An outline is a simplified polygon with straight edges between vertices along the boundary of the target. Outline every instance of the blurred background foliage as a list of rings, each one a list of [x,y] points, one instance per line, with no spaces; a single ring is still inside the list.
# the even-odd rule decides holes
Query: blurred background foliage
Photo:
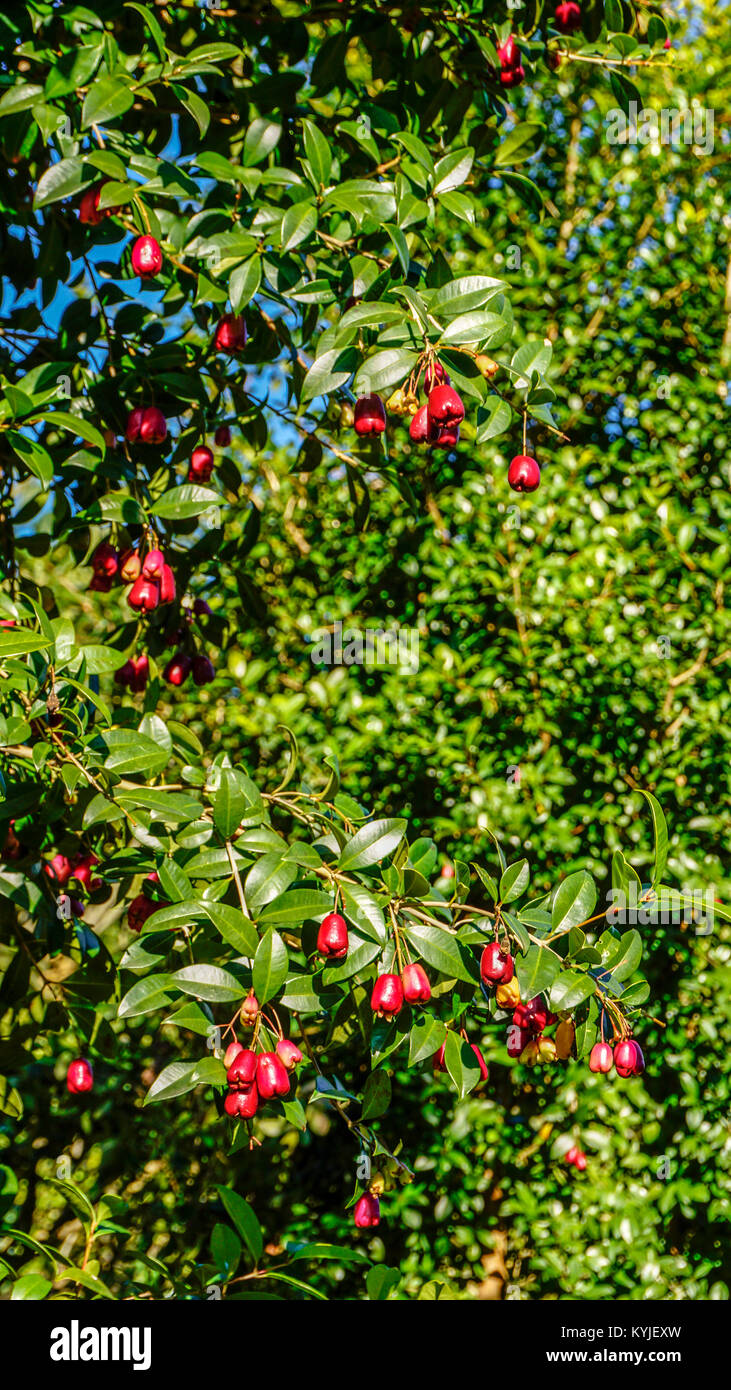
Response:
[[[503,475],[518,438],[472,448],[467,428],[456,456],[430,466],[412,454],[406,463],[418,508],[374,477],[368,528],[356,531],[345,481],[337,468],[303,472],[294,441],[285,436],[264,455],[240,440],[242,529],[253,496],[259,523],[241,573],[222,572],[206,593],[230,645],[217,683],[175,709],[207,742],[261,768],[286,756],[279,723],[293,728],[313,765],[336,753],[346,790],[386,814],[403,813],[437,839],[445,858],[491,856],[488,826],[529,855],[538,889],[543,866],[586,864],[604,886],[620,828],[635,845],[634,868],[646,879],[652,841],[638,786],[654,790],[671,823],[670,868],[677,885],[728,888],[730,635],[724,582],[729,560],[729,361],[731,357],[728,128],[730,53],[727,9],[709,4],[678,7],[674,66],[655,83],[655,109],[692,102],[715,113],[715,149],[606,143],[611,97],[587,86],[586,66],[568,62],[556,74],[556,97],[523,89],[516,98],[526,119],[540,115],[551,135],[529,171],[548,199],[539,222],[497,178],[477,227],[444,218],[437,239],[453,266],[508,278],[517,320],[533,338],[550,338],[563,444],[536,429],[529,443],[543,467],[540,492],[520,499],[508,493]],[[387,1123],[409,1135],[416,1180],[384,1198],[384,1223],[365,1243],[373,1258],[402,1271],[397,1297],[672,1299],[728,1298],[731,1173],[729,1036],[731,961],[727,928],[704,937],[684,923],[647,928],[654,1019],[641,1036],[648,1072],[627,1084],[588,1074],[583,1064],[537,1074],[507,1063],[501,1038],[485,1037],[491,1084],[456,1107],[444,1079],[401,1075]],[[149,1076],[176,1053],[176,1029],[148,1032],[143,1018],[120,1034],[120,1055],[79,1117],[78,1098],[51,1096],[46,1063],[25,1079],[26,1113],[14,1141],[28,1176],[3,1194],[17,1224],[73,1244],[80,1232],[46,1179],[64,1148],[74,1157],[74,1179],[90,1189],[110,1188],[128,1202],[132,1240],[109,1233],[98,1245],[102,1275],[120,1289],[139,1277],[161,1298],[171,1286],[135,1260],[142,1251],[191,1288],[220,1210],[213,1184],[227,1182],[254,1204],[274,1254],[285,1240],[353,1239],[343,1208],[353,1185],[353,1139],[318,1107],[309,1132],[228,1157],[213,1108],[198,1093],[147,1112],[138,1107]],[[314,636],[339,620],[344,626],[419,629],[419,669],[326,667],[311,660]],[[332,1265],[313,1280],[335,1297],[364,1297],[363,1273]],[[589,1154],[585,1173],[563,1167],[554,1144],[569,1133]],[[79,616],[91,633],[112,598],[78,593]],[[73,556],[53,574],[36,577],[74,589]]]

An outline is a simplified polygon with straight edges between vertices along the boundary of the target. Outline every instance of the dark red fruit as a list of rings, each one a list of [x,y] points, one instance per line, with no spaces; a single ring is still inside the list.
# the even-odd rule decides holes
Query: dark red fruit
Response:
[[[534,1035],[540,1034],[550,1022],[555,1021],[554,1016],[550,1014],[540,995],[516,1006],[513,1016],[513,1024],[523,1029],[527,1029]]]
[[[68,1091],[73,1094],[89,1092],[93,1087],[93,1071],[90,1063],[86,1059],[80,1058],[71,1062],[68,1068],[66,1082]]]
[[[220,320],[216,328],[214,338],[214,346],[216,350],[232,353],[240,350],[245,346],[247,339],[247,329],[243,318],[227,313]]]
[[[341,959],[347,955],[348,947],[348,933],[346,921],[340,914],[334,912],[327,915],[322,921],[317,938],[317,949],[320,954],[328,958]]]
[[[176,588],[174,572],[168,563],[163,565],[160,580],[160,600],[161,604],[173,602],[176,596]]]
[[[357,434],[361,436],[382,433],[386,428],[386,415],[384,403],[380,396],[376,394],[360,397],[356,402],[354,412],[354,427]]]
[[[497,940],[485,946],[480,961],[480,969],[482,980],[491,983],[508,983],[514,976],[514,962],[510,953],[505,951]]]
[[[630,1039],[621,1041],[614,1046],[614,1064],[619,1075],[626,1078],[635,1075],[641,1074],[644,1070],[645,1066],[643,1054],[639,1046],[635,1041]]]
[[[530,1029],[512,1023],[508,1030],[507,1047],[508,1055],[512,1058],[519,1058],[530,1041],[532,1036]]]
[[[228,425],[221,425],[215,430],[214,441],[217,447],[228,447],[231,443],[231,432]]]
[[[127,922],[130,929],[139,932],[148,920],[158,909],[160,905],[152,902],[144,893],[140,893],[130,902],[127,913]]]
[[[167,437],[167,427],[164,415],[157,407],[148,407],[143,413],[143,417],[140,429],[140,438],[143,443],[152,444],[161,444]]]
[[[193,658],[192,666],[193,678],[195,685],[199,687],[204,686],[212,682],[215,678],[215,669],[208,657],[202,655],[198,655]]]
[[[226,1096],[224,1102],[224,1108],[226,1113],[233,1118],[238,1116],[241,1098],[239,1091],[230,1091]]]
[[[157,582],[140,577],[133,584],[127,596],[128,603],[134,609],[146,612],[154,611],[158,606],[160,598],[160,591]]]
[[[230,1087],[238,1087],[249,1086],[257,1077],[257,1056],[252,1050],[243,1048],[239,1045],[239,1050],[227,1068],[227,1080]]]
[[[160,245],[152,235],[143,235],[136,240],[132,248],[131,258],[133,271],[142,278],[150,278],[155,276],[160,272],[163,262],[163,255]]]
[[[426,973],[420,964],[408,964],[401,973],[401,981],[404,999],[409,1003],[420,1002],[428,1002],[431,997],[431,987]]]
[[[95,854],[86,854],[76,857],[72,867],[72,876],[82,883],[87,890],[92,892],[101,887],[102,880],[98,879],[92,879],[92,869],[100,862]]]
[[[82,224],[95,226],[100,224],[104,219],[106,211],[99,211],[99,206],[102,184],[85,191],[80,201],[79,208],[79,220]]]
[[[173,686],[180,687],[185,681],[190,673],[192,664],[191,659],[188,655],[182,652],[177,652],[166,665],[163,671],[163,679]]]
[[[119,570],[119,554],[116,548],[107,541],[103,541],[98,545],[91,558],[91,563],[95,572],[109,578],[115,577]]]
[[[375,983],[371,998],[371,1007],[374,1013],[394,1018],[400,1011],[404,1002],[404,995],[400,979],[396,974],[387,973],[378,977]]]
[[[515,87],[521,84],[525,77],[525,70],[521,64],[513,68],[502,68],[500,74],[500,81],[503,86],[507,88]]]
[[[409,436],[414,443],[427,443],[432,444],[437,442],[440,432],[439,426],[429,417],[428,406],[424,405],[412,417],[409,429]]]
[[[71,875],[72,869],[69,859],[63,854],[57,853],[52,858],[44,867],[45,873],[55,885],[62,888],[66,886]]]
[[[555,23],[560,32],[564,34],[572,34],[581,26],[581,13],[580,6],[572,0],[564,0],[556,6],[555,17]]]
[[[128,443],[133,443],[139,440],[142,423],[145,413],[144,408],[136,407],[130,413],[127,420],[125,431],[125,437]]]
[[[380,1222],[380,1204],[378,1196],[372,1193],[365,1193],[357,1202],[354,1211],[354,1220],[357,1228],[366,1228],[377,1227]]]
[[[589,1061],[590,1071],[597,1073],[607,1073],[611,1070],[613,1063],[613,1055],[612,1048],[609,1043],[599,1042],[592,1047]]]
[[[430,418],[443,428],[457,425],[463,420],[465,412],[463,403],[459,395],[451,385],[443,384],[435,387],[430,393],[428,400],[428,411]]]
[[[280,1060],[287,1070],[293,1070],[302,1060],[302,1052],[291,1040],[283,1038],[279,1040],[276,1046],[276,1052]]]
[[[197,446],[193,451],[190,462],[189,473],[189,481],[207,482],[212,474],[215,462],[213,452],[206,446]]]
[[[508,474],[509,486],[514,490],[520,492],[534,492],[540,484],[540,470],[536,460],[529,456],[515,456],[509,465]]]
[[[436,442],[436,446],[444,448],[454,448],[459,443],[460,433],[460,426],[455,424],[443,427],[438,429],[438,436]]]
[[[262,1098],[287,1095],[291,1087],[287,1070],[280,1058],[274,1052],[260,1053],[257,1060],[256,1083],[259,1094]]]
[[[243,1118],[252,1118],[258,1109],[259,1095],[256,1083],[252,1083],[250,1087],[246,1088],[239,1093],[239,1115]]]

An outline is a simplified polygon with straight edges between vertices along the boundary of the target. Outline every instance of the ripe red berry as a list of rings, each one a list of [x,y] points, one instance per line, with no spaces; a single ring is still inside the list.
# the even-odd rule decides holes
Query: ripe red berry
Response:
[[[431,987],[426,973],[420,964],[410,964],[405,966],[401,974],[401,981],[404,999],[409,1003],[420,1002],[428,1002],[431,997]]]
[[[377,978],[371,996],[371,1007],[374,1013],[389,1017],[395,1017],[400,1011],[403,1006],[404,998],[401,982],[398,976],[387,972]]]
[[[89,590],[93,592],[98,592],[109,593],[114,586],[115,581],[113,577],[95,571],[89,584]]]
[[[106,577],[113,577],[117,575],[119,570],[119,554],[116,548],[107,541],[103,541],[96,548],[91,558],[91,563],[95,572]]]
[[[574,1145],[566,1152],[564,1161],[568,1165],[573,1165],[575,1164],[580,1152],[578,1146]]]
[[[142,564],[142,576],[147,579],[154,579],[159,581],[165,561],[164,556],[161,550],[154,548],[149,551]]]
[[[224,1100],[224,1108],[227,1114],[233,1118],[239,1114],[239,1110],[241,1097],[239,1091],[229,1091]]]
[[[279,1040],[276,1046],[276,1053],[287,1070],[293,1070],[302,1060],[302,1052],[291,1040],[283,1038]]]
[[[586,1154],[580,1151],[575,1161],[575,1166],[579,1171],[583,1171],[586,1169],[587,1161]]]
[[[508,1028],[507,1049],[508,1055],[512,1058],[519,1058],[530,1041],[532,1036],[530,1030],[513,1023]]]
[[[628,1077],[641,1074],[645,1068],[644,1058],[640,1046],[632,1039],[621,1041],[614,1046],[614,1063],[618,1074],[622,1077]]]
[[[142,278],[150,278],[155,276],[160,272],[163,262],[163,255],[160,245],[152,235],[143,235],[136,240],[132,248],[131,259],[134,272]]]
[[[72,876],[82,883],[87,890],[92,892],[101,886],[101,879],[92,879],[92,868],[100,862],[95,854],[86,854],[75,857],[72,867]]]
[[[589,1061],[590,1071],[597,1073],[607,1073],[611,1070],[613,1063],[613,1057],[612,1048],[609,1043],[599,1042],[592,1047]]]
[[[427,404],[420,407],[411,420],[409,428],[409,435],[411,440],[416,443],[436,443],[439,437],[440,431],[439,426],[430,418]]]
[[[384,403],[380,396],[376,394],[360,397],[356,402],[354,412],[354,426],[356,433],[360,436],[382,433],[386,428],[386,415]]]
[[[513,68],[502,68],[500,74],[500,81],[503,86],[507,88],[515,87],[521,84],[525,77],[525,71],[522,65],[520,64]]]
[[[514,490],[520,492],[534,492],[540,484],[540,471],[537,461],[531,457],[519,455],[513,458],[508,468],[508,484]]]
[[[250,1085],[257,1077],[257,1056],[252,1050],[244,1048],[237,1044],[239,1050],[227,1067],[227,1081],[231,1087],[241,1087]]]
[[[127,596],[128,603],[134,609],[146,612],[154,611],[159,603],[159,586],[156,582],[139,577],[133,584]]]
[[[89,1092],[93,1087],[93,1071],[90,1063],[86,1059],[80,1058],[71,1062],[68,1068],[66,1082],[68,1091],[73,1094]]]
[[[148,920],[158,909],[160,905],[152,902],[144,893],[140,893],[130,902],[127,913],[127,922],[130,929],[139,932]]]
[[[211,477],[215,462],[213,452],[206,446],[197,446],[192,452],[189,469],[189,481],[207,482]]]
[[[437,447],[452,449],[459,443],[460,433],[460,428],[458,424],[446,426],[438,429],[438,436],[436,442]]]
[[[149,444],[160,444],[167,438],[167,427],[164,415],[157,407],[149,407],[144,410],[140,430],[140,436],[141,442]]]
[[[44,867],[44,871],[53,884],[61,888],[65,887],[71,875],[72,870],[70,861],[67,856],[57,853],[52,858]]]
[[[163,669],[163,679],[173,686],[180,687],[185,681],[190,673],[192,664],[191,659],[186,653],[178,651]]]
[[[233,353],[240,350],[245,346],[247,339],[247,329],[243,318],[227,313],[220,320],[215,330],[214,341],[215,350]]]
[[[290,1082],[287,1070],[275,1052],[260,1053],[257,1060],[256,1082],[259,1095],[263,1098],[286,1095],[290,1089]]]
[[[243,1118],[252,1118],[258,1108],[259,1096],[259,1092],[255,1083],[249,1087],[243,1089],[239,1094],[239,1115]]]
[[[228,447],[231,443],[231,432],[228,425],[222,425],[217,427],[214,437],[214,441],[217,447]]]
[[[555,17],[555,23],[560,32],[564,34],[572,34],[581,26],[581,13],[580,6],[573,0],[564,0],[556,6]]]
[[[340,914],[334,912],[327,915],[322,921],[317,938],[317,949],[320,954],[328,958],[341,959],[347,955],[348,947],[348,933],[346,921]]]
[[[514,37],[511,33],[502,45],[498,46],[497,51],[498,59],[502,68],[513,68],[520,62],[520,54]]]
[[[173,602],[176,596],[176,586],[174,573],[171,567],[167,563],[163,565],[160,581],[160,600],[161,604]]]
[[[377,1227],[380,1222],[380,1203],[377,1195],[369,1192],[360,1197],[356,1204],[354,1211],[354,1220],[357,1228],[366,1228]]]
[[[481,956],[480,965],[481,978],[485,981],[491,983],[508,983],[514,976],[514,960],[510,953],[505,951],[497,940],[485,946]]]
[[[534,1036],[542,1033],[546,1026],[554,1020],[540,996],[535,996],[534,998],[517,1006],[513,1015],[513,1024],[521,1028],[528,1029]]]
[[[104,219],[106,211],[99,211],[99,205],[102,183],[85,191],[81,198],[79,206],[79,220],[82,224],[95,226],[100,224]]]
[[[430,393],[428,400],[428,411],[430,418],[443,428],[457,425],[463,420],[465,412],[463,403],[459,395],[451,385],[443,384],[435,387]]]
[[[192,665],[193,679],[196,686],[200,687],[211,683],[215,678],[215,669],[207,656],[201,655],[197,655],[193,658]]]
[[[139,439],[141,428],[145,413],[144,408],[136,407],[130,413],[127,420],[125,431],[125,437],[128,443],[134,443]]]
[[[483,1056],[479,1047],[475,1044],[470,1044],[471,1047],[476,1057],[480,1070],[482,1080],[484,1081],[488,1080],[489,1072]]]

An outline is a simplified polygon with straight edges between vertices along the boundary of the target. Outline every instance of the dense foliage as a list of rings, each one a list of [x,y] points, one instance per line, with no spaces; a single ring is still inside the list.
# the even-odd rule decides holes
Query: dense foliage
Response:
[[[723,149],[610,142],[611,116],[634,100],[723,110],[724,31],[700,12],[669,51],[661,6],[582,3],[583,29],[562,35],[552,6],[366,4],[45,8],[3,17],[9,55],[0,102],[5,299],[2,357],[2,871],[0,877],[3,1271],[16,1297],[259,1297],[275,1285],[281,1297],[726,1297],[729,958],[723,856],[728,833],[727,389],[719,370],[731,347],[721,312],[728,257]],[[261,1090],[255,1118],[229,1116],[249,1090],[226,1082],[231,1039],[273,1055],[283,1033],[304,1053],[278,1099]],[[415,446],[408,424],[438,360],[466,402],[458,441]],[[624,1078],[587,1069],[596,1043],[633,1031],[642,1040],[648,1072]],[[402,975],[410,960],[426,968],[431,998],[376,1010],[375,976]],[[408,636],[400,659],[332,660],[349,632]],[[530,447],[542,464],[540,491],[521,499],[507,487],[507,460]],[[388,430],[354,431],[356,397],[388,397]],[[515,980],[486,977],[481,952],[496,937],[515,959]],[[329,958],[320,932],[333,910],[347,922],[348,955]],[[382,1227],[353,1234],[351,1205],[382,1198]],[[518,999],[544,1001],[540,1027],[511,1021]],[[630,914],[607,909],[612,889],[634,901]]]

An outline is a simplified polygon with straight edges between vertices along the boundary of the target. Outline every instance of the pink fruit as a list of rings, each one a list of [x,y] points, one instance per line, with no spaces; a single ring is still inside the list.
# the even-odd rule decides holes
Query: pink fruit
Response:
[[[409,429],[409,435],[411,440],[416,443],[436,443],[439,437],[440,431],[439,426],[430,418],[427,404],[421,407],[412,418]]]
[[[302,1060],[302,1052],[291,1040],[283,1038],[279,1040],[276,1046],[276,1053],[287,1070],[293,1070]]]
[[[357,1202],[354,1211],[354,1220],[357,1228],[368,1228],[377,1227],[380,1222],[380,1204],[378,1196],[372,1193],[365,1193]]]
[[[128,603],[134,609],[146,612],[154,611],[159,603],[159,585],[155,582],[140,577],[133,584],[127,596]]]
[[[508,484],[514,490],[520,492],[534,492],[540,484],[540,470],[537,461],[529,456],[520,455],[513,458],[508,468]]]
[[[185,681],[190,673],[192,664],[191,659],[187,654],[179,651],[168,662],[163,671],[163,679],[173,686],[180,687]]]
[[[590,1071],[597,1073],[607,1073],[611,1070],[613,1063],[613,1053],[610,1044],[601,1042],[597,1042],[592,1048],[589,1061]]]
[[[224,1067],[228,1070],[237,1056],[244,1050],[243,1044],[237,1041],[233,1041],[228,1045],[223,1059]]]
[[[160,580],[160,602],[163,604],[173,602],[176,596],[176,586],[174,573],[171,567],[167,563],[163,565]]]
[[[404,999],[410,1003],[419,1002],[423,1003],[428,1002],[431,997],[431,987],[426,973],[420,964],[410,964],[405,966],[401,974],[401,982]]]
[[[73,1094],[89,1092],[93,1087],[93,1071],[90,1063],[86,1059],[80,1058],[71,1062],[68,1068],[66,1082],[68,1091]]]
[[[276,1053],[270,1052],[259,1054],[257,1061],[256,1082],[259,1095],[263,1098],[286,1095],[290,1089],[290,1082],[288,1073],[283,1063]]]
[[[160,245],[152,235],[143,235],[136,240],[132,248],[131,261],[134,272],[142,278],[150,278],[155,276],[160,272],[163,262],[163,255]]]
[[[149,444],[160,444],[167,438],[167,427],[164,415],[157,407],[149,407],[143,411],[143,417],[140,428],[140,436],[141,442]]]
[[[480,965],[481,976],[484,981],[492,983],[508,983],[514,976],[514,962],[510,953],[504,950],[497,940],[485,946],[481,956]]]
[[[334,912],[327,915],[322,921],[317,938],[317,949],[320,954],[328,958],[341,959],[347,955],[348,947],[348,933],[346,921],[340,914]]]
[[[250,1085],[257,1078],[257,1057],[253,1050],[245,1049],[239,1045],[239,1050],[227,1068],[227,1081],[231,1087],[241,1087]]]
[[[377,978],[371,996],[371,1007],[374,1013],[389,1017],[395,1017],[403,1007],[404,997],[401,981],[396,974],[386,973]]]

